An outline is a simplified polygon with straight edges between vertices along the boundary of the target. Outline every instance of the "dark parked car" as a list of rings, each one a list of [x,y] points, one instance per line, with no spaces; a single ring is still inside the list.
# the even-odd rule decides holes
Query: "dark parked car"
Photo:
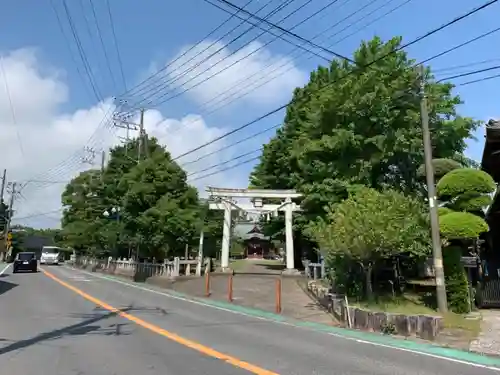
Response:
[[[17,254],[13,264],[13,273],[18,273],[16,272],[24,270],[26,271],[37,272],[37,267],[38,265],[36,255],[34,252],[21,252]]]

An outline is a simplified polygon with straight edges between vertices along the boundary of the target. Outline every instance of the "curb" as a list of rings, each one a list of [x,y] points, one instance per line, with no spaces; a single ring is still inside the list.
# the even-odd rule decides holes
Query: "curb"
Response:
[[[145,283],[134,282],[117,276],[98,273],[97,277],[144,289],[148,289],[153,292],[157,292],[208,306],[233,312],[257,318],[307,329],[332,335],[337,337],[356,341],[360,343],[368,344],[431,356],[437,358],[446,359],[465,364],[470,364],[482,367],[487,367],[497,371],[500,370],[500,358],[488,356],[482,354],[445,347],[434,344],[419,343],[414,341],[397,338],[386,335],[343,328],[330,326],[319,323],[299,321],[285,316],[257,309],[232,304],[225,302],[196,297],[175,291],[158,287]],[[97,275],[82,269],[73,269],[92,275]]]

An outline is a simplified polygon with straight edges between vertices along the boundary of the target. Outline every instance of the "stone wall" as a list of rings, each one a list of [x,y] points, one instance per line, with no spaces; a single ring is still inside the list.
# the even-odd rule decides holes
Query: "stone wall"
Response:
[[[308,290],[320,304],[324,307],[346,326],[350,326],[352,328],[375,332],[382,332],[388,334],[394,334],[407,337],[414,336],[428,340],[434,340],[439,334],[443,327],[443,320],[441,316],[419,315],[407,315],[391,313],[370,311],[355,307],[350,307],[346,308],[344,298],[330,293],[330,290],[316,281],[308,281]]]

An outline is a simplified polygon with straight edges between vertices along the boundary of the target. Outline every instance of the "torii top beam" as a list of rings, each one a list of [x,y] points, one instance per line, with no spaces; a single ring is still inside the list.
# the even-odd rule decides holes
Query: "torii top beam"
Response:
[[[206,190],[210,196],[215,197],[247,198],[298,198],[302,196],[302,194],[298,193],[294,190],[284,190],[262,189],[237,189],[223,188],[207,187]]]

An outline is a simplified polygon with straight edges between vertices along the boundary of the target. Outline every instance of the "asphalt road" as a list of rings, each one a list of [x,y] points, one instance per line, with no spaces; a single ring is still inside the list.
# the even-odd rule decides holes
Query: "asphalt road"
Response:
[[[57,280],[41,272],[34,274],[11,274],[8,269],[0,279],[0,374],[41,375],[135,375],[139,374],[186,375],[266,374],[307,375],[315,374],[336,375],[411,375],[424,374],[457,375],[473,375],[500,374],[497,371],[404,351],[362,343],[302,328],[276,323],[173,298],[124,285],[63,267],[45,267]]]

